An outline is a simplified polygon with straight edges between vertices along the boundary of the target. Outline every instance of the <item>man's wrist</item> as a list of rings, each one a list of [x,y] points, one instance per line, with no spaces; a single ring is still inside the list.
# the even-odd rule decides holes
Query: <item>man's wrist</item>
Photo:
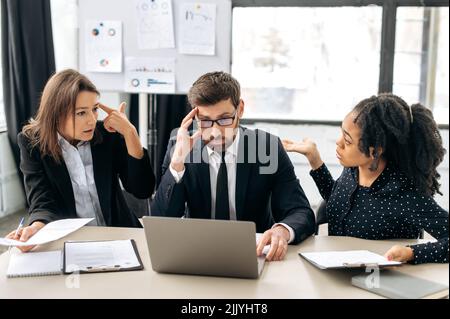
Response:
[[[278,225],[274,228],[277,229],[281,232],[282,237],[286,239],[287,242],[289,242],[290,238],[290,234],[289,230],[284,226],[282,225]]]
[[[184,168],[184,164],[183,162],[173,161],[172,161],[170,165],[172,169],[176,171],[178,173],[182,172],[183,171],[185,167]]]

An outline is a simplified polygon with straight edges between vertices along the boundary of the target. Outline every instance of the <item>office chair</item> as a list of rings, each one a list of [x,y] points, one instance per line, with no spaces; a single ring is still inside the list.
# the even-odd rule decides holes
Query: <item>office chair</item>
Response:
[[[329,222],[327,221],[326,208],[326,201],[324,200],[322,200],[319,205],[319,206],[316,211],[316,224],[315,235],[318,235],[319,231],[319,227],[321,224],[325,224]]]
[[[133,212],[136,217],[140,218],[144,216],[149,216],[150,214],[150,200],[148,199],[139,199],[135,197],[131,194],[124,190],[122,190],[126,202],[131,212]]]

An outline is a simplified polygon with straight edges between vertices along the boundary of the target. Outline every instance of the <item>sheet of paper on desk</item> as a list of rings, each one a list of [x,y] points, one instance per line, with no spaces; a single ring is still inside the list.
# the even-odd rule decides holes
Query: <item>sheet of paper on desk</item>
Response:
[[[306,259],[318,267],[323,269],[332,268],[340,268],[351,267],[357,265],[366,265],[375,264],[381,266],[390,266],[399,265],[402,263],[393,261],[388,261],[385,257],[369,251],[365,250],[354,250],[352,251],[335,251],[315,252],[311,252],[299,253]]]
[[[131,268],[140,266],[140,263],[134,250],[131,240],[115,240],[111,241],[106,241],[66,242],[65,245],[66,272],[72,272],[80,270],[85,271],[90,268],[113,267],[117,265],[121,268]]]
[[[266,255],[268,254],[270,247],[270,245],[265,245],[263,249],[263,254]],[[256,243],[258,244],[263,234],[261,233],[256,233]]]
[[[9,246],[20,246],[39,245],[43,244],[60,239],[77,230],[90,222],[94,218],[78,218],[74,219],[63,219],[52,222],[47,224],[43,228],[27,241],[25,242],[4,238],[0,238],[0,245]]]

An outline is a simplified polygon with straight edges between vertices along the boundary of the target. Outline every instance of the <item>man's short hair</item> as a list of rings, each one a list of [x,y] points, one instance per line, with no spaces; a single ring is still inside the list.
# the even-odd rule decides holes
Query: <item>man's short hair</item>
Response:
[[[235,108],[239,107],[240,97],[240,85],[238,81],[229,74],[224,72],[211,72],[203,75],[194,82],[188,93],[188,101],[192,107],[213,105],[225,100],[230,99]]]

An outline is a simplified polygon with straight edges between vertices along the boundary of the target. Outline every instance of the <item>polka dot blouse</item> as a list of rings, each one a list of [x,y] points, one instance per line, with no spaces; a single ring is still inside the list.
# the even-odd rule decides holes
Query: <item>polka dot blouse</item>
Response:
[[[345,168],[341,176],[335,181],[324,163],[319,169],[310,172],[323,198],[327,203],[326,209],[330,236],[349,236],[373,240],[390,239],[413,239],[418,238],[422,229],[432,235],[438,241],[422,244],[410,245],[414,252],[414,259],[411,263],[417,264],[434,262],[439,263],[449,263],[449,229],[448,212],[439,206],[432,197],[420,194],[413,186],[409,179],[388,165],[382,173],[370,187],[363,187],[358,184],[358,170],[354,168]]]

